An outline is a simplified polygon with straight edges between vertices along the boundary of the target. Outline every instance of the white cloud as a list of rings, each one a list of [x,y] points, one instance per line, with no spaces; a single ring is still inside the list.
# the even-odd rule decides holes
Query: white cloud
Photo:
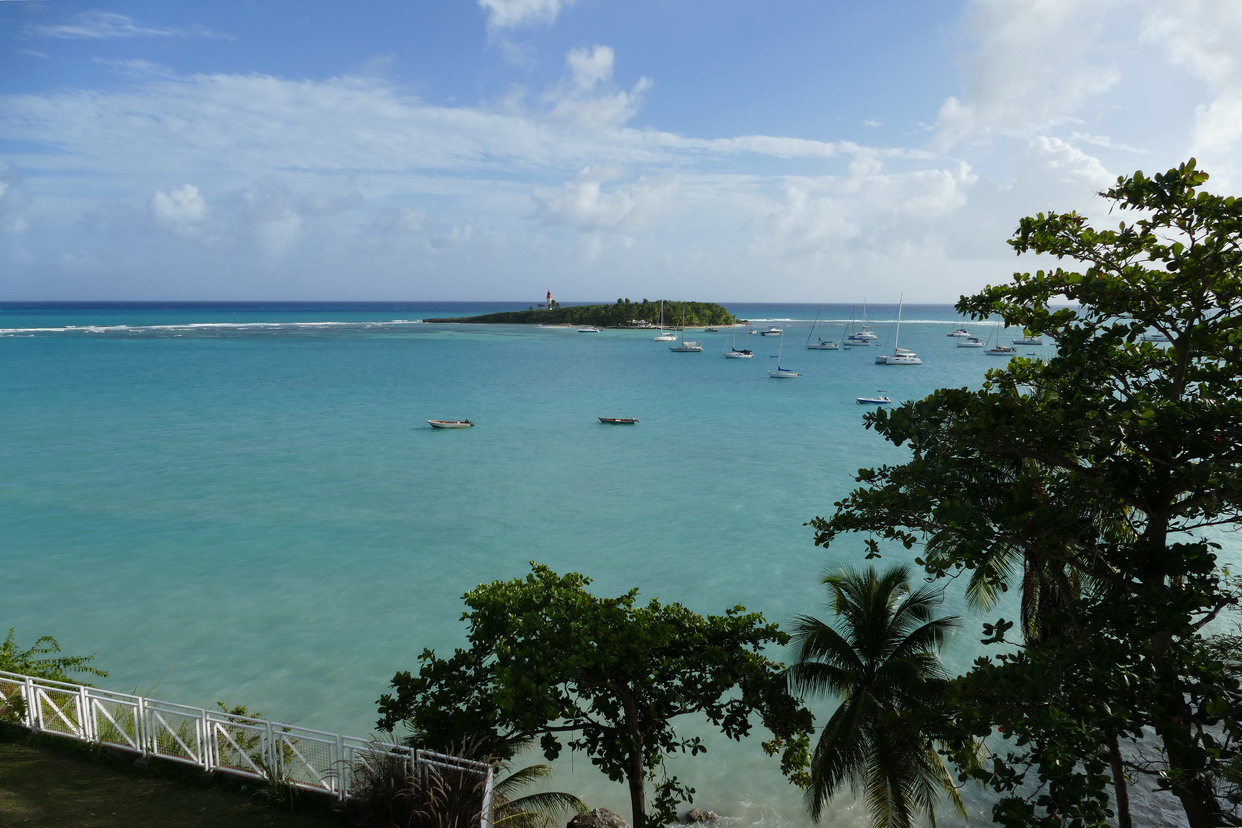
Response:
[[[1148,150],[1118,142],[1109,137],[1080,132],[1072,132],[1069,137],[1071,141],[1084,143],[1111,150],[1117,150],[1129,153],[1146,154]]]
[[[939,144],[949,148],[970,141],[984,141],[1001,135],[1030,136],[1075,119],[1083,107],[1116,85],[1121,77],[1117,69],[1100,55],[1100,37],[1106,15],[1120,0],[1098,0],[1089,4],[1076,0],[974,0],[970,9],[970,29],[979,42],[978,50],[961,61],[963,94],[948,98],[941,107],[936,128]]]
[[[183,29],[146,25],[140,25],[131,18],[119,13],[100,11],[90,11],[80,13],[72,18],[70,23],[34,25],[31,30],[38,35],[51,38],[66,39],[101,39],[151,37],[179,37],[194,34],[205,36],[213,36],[207,30],[199,29],[191,32]]]
[[[582,170],[574,181],[567,182],[558,188],[536,187],[531,195],[536,204],[536,215],[544,225],[567,225],[582,231],[615,230],[623,228],[633,229],[647,221],[652,213],[668,205],[677,191],[677,181],[672,178],[653,179],[641,178],[629,185],[605,188],[605,182],[621,177],[622,173],[614,169],[588,167]]]
[[[1238,45],[1242,40],[1242,6],[1232,0],[1182,0],[1174,9],[1156,3],[1151,13],[1143,19],[1142,40],[1166,53],[1170,62],[1204,83],[1209,93],[1209,99],[1196,108],[1191,154],[1219,154],[1226,157],[1235,156],[1242,137],[1242,58]]]
[[[151,198],[149,205],[150,214],[157,225],[183,237],[196,237],[201,234],[210,210],[196,186],[190,184],[186,184],[181,187],[170,191],[156,191]]]
[[[508,29],[520,28],[536,24],[545,25],[552,23],[563,9],[573,5],[576,0],[478,0],[479,5],[486,13],[488,30],[493,33]]]
[[[857,220],[858,216],[846,200],[830,196],[815,197],[807,186],[793,185],[787,189],[783,204],[767,219],[768,244],[775,244],[782,256],[807,255],[858,237],[863,231]]]
[[[18,169],[7,161],[0,159],[0,232],[11,234],[22,234],[30,228],[26,213],[31,200],[24,187],[23,177]]]
[[[566,57],[570,74],[544,96],[550,105],[550,116],[555,121],[590,130],[599,130],[623,125],[636,114],[645,92],[651,85],[650,78],[643,77],[628,91],[617,89],[613,79],[615,54],[610,47],[597,45],[587,49],[572,49]]]

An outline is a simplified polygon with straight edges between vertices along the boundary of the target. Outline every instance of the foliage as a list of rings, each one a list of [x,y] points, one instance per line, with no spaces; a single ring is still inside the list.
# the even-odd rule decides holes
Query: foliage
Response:
[[[699,616],[678,604],[638,603],[636,589],[614,598],[599,598],[586,591],[591,579],[577,573],[559,574],[535,563],[526,578],[483,584],[466,595],[469,647],[443,659],[425,650],[419,674],[398,673],[391,682],[395,692],[379,699],[382,730],[404,722],[437,746],[459,743],[482,727],[494,737],[487,751],[504,759],[512,739],[537,738],[546,757],[553,760],[565,747],[582,752],[612,780],[628,782],[635,828],[643,828],[648,817],[660,823],[674,820],[677,803],[691,798],[693,791],[665,773],[664,758],[672,752],[704,753],[700,738],[680,736],[673,726],[677,717],[697,713],[734,740],[750,734],[755,715],[776,738],[764,748],[782,754],[782,766],[793,775],[804,765],[811,716],[788,694],[780,667],[762,654],[768,644],[785,645],[789,637],[757,615],[734,606],[721,616]],[[646,781],[657,782],[651,803],[646,800]]]
[[[348,810],[351,823],[362,828],[474,828],[479,824],[483,779],[477,773],[458,769],[440,768],[422,763],[411,763],[408,757],[391,753],[378,744],[376,751],[364,753],[352,764],[353,791]]]
[[[952,775],[921,727],[920,714],[942,697],[947,679],[938,661],[938,650],[957,619],[931,617],[940,595],[926,586],[912,591],[908,567],[895,567],[884,572],[840,570],[825,577],[836,627],[810,616],[800,616],[795,623],[796,662],[788,670],[791,686],[804,693],[835,695],[841,703],[825,725],[812,755],[808,805],[813,819],[820,820],[823,808],[845,783],[861,793],[877,827],[900,828],[912,825],[921,811],[932,815],[938,789],[946,793],[960,814],[966,815]]]
[[[974,774],[1002,794],[993,816],[1005,824],[1105,824],[1111,813],[1107,785],[1123,772],[1150,775],[1180,802],[1190,826],[1216,825],[1227,819],[1219,796],[1229,775],[1236,772],[1241,698],[1237,674],[1206,648],[1203,628],[1238,599],[1222,580],[1212,528],[1237,526],[1242,501],[1242,285],[1242,202],[1200,191],[1208,176],[1192,160],[1164,174],[1124,177],[1102,195],[1119,211],[1138,215],[1114,230],[1096,230],[1077,214],[1047,213],[1022,220],[1011,244],[1016,250],[1075,260],[1084,267],[1015,274],[1014,281],[960,300],[958,310],[977,319],[993,316],[1056,342],[1056,356],[1047,361],[1016,359],[989,374],[982,390],[943,389],[918,402],[868,414],[867,425],[897,445],[910,444],[909,462],[859,472],[860,487],[839,503],[832,517],[815,519],[816,543],[827,546],[844,532],[868,532],[869,555],[879,555],[879,540],[928,545],[919,561],[934,578],[969,573],[976,594],[993,596],[1011,587],[1044,592],[1047,599],[1022,602],[1038,622],[1023,624],[1024,642],[1006,640],[1014,622],[1001,618],[984,625],[984,643],[1002,644],[1006,652],[982,659],[954,685],[939,724],[945,734],[985,736],[998,729],[1004,747]]]
[[[661,302],[644,299],[640,302],[631,302],[627,299],[620,299],[613,305],[583,305],[498,313],[464,318],[441,318],[424,320],[430,322],[542,324],[548,325],[563,324],[620,327],[632,326],[635,321],[644,321],[653,324],[659,324],[662,311],[666,325],[675,326],[731,325],[740,322],[726,308],[714,303],[666,300],[661,309]]]
[[[16,640],[15,628],[10,628],[5,639],[0,645],[0,671],[64,682],[74,682],[71,673],[81,673],[106,678],[106,672],[89,664],[95,656],[70,656],[60,655],[60,646],[56,639],[50,636],[41,636],[29,648],[19,649]],[[0,692],[0,722],[20,722],[25,714],[25,705],[19,694]]]
[[[64,682],[73,682],[70,673],[82,673],[105,678],[106,672],[89,664],[95,656],[70,656],[60,655],[60,646],[56,639],[50,636],[39,637],[30,648],[19,649],[15,639],[15,629],[11,627],[6,638],[0,645],[0,671],[4,671]]]
[[[520,794],[521,789],[552,776],[552,767],[545,764],[536,764],[514,769],[506,763],[499,763],[498,770],[504,774],[498,774],[494,786],[494,823],[509,828],[550,828],[564,822],[564,815],[586,813],[589,807],[582,800],[569,793],[554,791],[544,791],[526,794]]]

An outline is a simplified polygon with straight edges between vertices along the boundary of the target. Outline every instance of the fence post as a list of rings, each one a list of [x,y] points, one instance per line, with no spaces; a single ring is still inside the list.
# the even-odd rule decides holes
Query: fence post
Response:
[[[42,729],[38,724],[40,720],[37,716],[37,699],[35,689],[34,679],[30,677],[26,677],[22,686],[22,692],[26,708],[25,716],[26,720],[26,725],[30,730],[41,731]]]
[[[76,701],[79,725],[81,729],[83,739],[90,741],[97,741],[98,728],[95,719],[95,709],[91,702],[90,687],[80,686]]]
[[[493,828],[493,815],[492,811],[493,803],[494,768],[489,766],[485,779],[484,786],[484,790],[481,807],[480,818],[480,828]]]

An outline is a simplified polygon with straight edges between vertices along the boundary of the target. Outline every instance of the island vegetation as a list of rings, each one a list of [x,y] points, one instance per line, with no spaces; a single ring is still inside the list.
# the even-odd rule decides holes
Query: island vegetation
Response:
[[[551,307],[535,307],[522,311],[504,312],[467,317],[423,319],[428,323],[530,324],[555,325],[587,325],[618,328],[638,328],[659,326],[662,318],[668,328],[679,327],[719,326],[739,324],[740,320],[720,304],[703,302],[643,299],[639,302],[619,298],[615,304],[564,306],[552,301]]]

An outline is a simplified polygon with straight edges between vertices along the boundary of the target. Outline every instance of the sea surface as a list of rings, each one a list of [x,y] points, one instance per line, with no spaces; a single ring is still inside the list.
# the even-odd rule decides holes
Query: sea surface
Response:
[[[648,331],[421,323],[420,319],[526,309],[527,303],[0,303],[0,627],[16,627],[20,643],[53,634],[70,654],[94,653],[110,675],[100,686],[196,706],[243,704],[269,718],[363,737],[373,732],[377,700],[396,671],[415,670],[420,651],[464,644],[461,595],[482,582],[524,576],[531,561],[591,576],[598,595],[630,590],[712,614],[739,603],[783,624],[804,613],[829,617],[819,579],[830,567],[862,563],[862,538],[817,549],[806,521],[832,512],[859,468],[902,461],[907,455],[865,428],[857,398],[881,390],[896,401],[918,398],[938,387],[975,387],[1005,358],[959,347],[947,333],[960,326],[1007,343],[1021,332],[961,319],[950,306],[905,305],[899,341],[923,357],[922,366],[878,366],[873,356],[895,346],[897,306],[872,304],[865,310],[879,345],[836,351],[806,350],[808,336],[838,339],[861,324],[862,308],[838,305],[727,305],[753,327],[784,326],[785,337],[746,336],[746,328],[688,334],[704,343],[702,353],[672,353]],[[673,763],[675,771],[697,790],[695,805],[726,815],[732,825],[809,826],[799,793],[785,782],[755,737],[739,744],[709,737],[709,754]],[[578,756],[560,760],[554,786],[628,815],[627,796]],[[975,620],[959,635],[945,656],[950,670],[963,671],[979,651]],[[863,809],[844,800],[833,808],[830,824],[867,825]],[[472,418],[474,429],[444,432],[427,427],[429,419]],[[732,341],[756,351],[751,361],[721,358]],[[944,612],[970,616],[959,595],[949,592]],[[599,416],[640,418],[636,426],[602,426]],[[769,379],[777,363],[802,373],[798,379]],[[886,561],[909,560],[913,553],[891,549]]]

